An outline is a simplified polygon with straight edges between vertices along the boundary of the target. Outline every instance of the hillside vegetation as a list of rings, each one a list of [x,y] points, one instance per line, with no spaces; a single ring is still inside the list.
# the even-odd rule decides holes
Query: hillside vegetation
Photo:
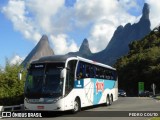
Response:
[[[130,95],[137,95],[138,93],[138,82],[144,82],[145,86],[145,90],[147,90],[151,91],[151,84],[154,83],[156,84],[156,92],[159,92],[160,88],[160,27],[157,28],[150,32],[150,34],[145,37],[141,40],[132,42],[129,46],[130,51],[129,51],[128,55],[124,56],[117,60],[115,66],[117,69],[119,77],[119,88],[125,89]]]

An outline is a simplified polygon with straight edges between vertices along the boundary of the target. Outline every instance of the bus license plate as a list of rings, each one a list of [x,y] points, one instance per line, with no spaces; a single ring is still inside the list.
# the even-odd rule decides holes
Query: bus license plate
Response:
[[[44,109],[44,106],[37,106],[37,109]]]

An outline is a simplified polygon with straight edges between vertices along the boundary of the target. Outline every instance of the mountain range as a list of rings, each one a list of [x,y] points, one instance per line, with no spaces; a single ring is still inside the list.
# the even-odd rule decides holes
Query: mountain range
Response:
[[[128,53],[129,49],[128,45],[132,42],[136,40],[140,40],[141,39],[145,36],[149,34],[151,30],[150,27],[149,12],[149,8],[148,4],[144,4],[142,17],[141,18],[139,22],[132,25],[129,23],[124,26],[119,26],[116,31],[115,31],[113,36],[108,45],[104,50],[100,52],[95,54],[94,57],[96,60],[101,62],[104,63],[112,65],[115,63],[118,58]]]
[[[116,60],[122,56],[127,54],[129,50],[129,44],[136,40],[140,40],[141,39],[151,32],[150,26],[151,26],[149,18],[149,5],[146,3],[145,2],[142,12],[142,16],[138,22],[132,25],[129,23],[124,26],[120,25],[115,31],[109,43],[104,50],[101,51],[97,53],[92,53],[90,49],[89,44],[87,39],[84,39],[80,47],[79,51],[75,52],[71,52],[65,55],[74,56],[79,56],[83,57],[96,61],[100,62],[105,64],[112,65],[116,62]],[[38,59],[43,56],[55,55],[54,54],[54,53],[49,44],[49,43],[48,39],[46,35],[43,35],[39,42],[35,47],[29,54],[23,62],[22,65],[26,66],[27,64],[36,59]]]
[[[77,55],[91,59],[99,62],[107,64],[112,65],[115,63],[118,58],[128,53],[129,49],[128,45],[132,42],[136,40],[140,40],[141,39],[151,32],[150,26],[149,13],[149,6],[146,2],[143,7],[142,16],[139,22],[132,25],[129,23],[124,26],[120,25],[115,31],[112,38],[111,39],[107,47],[103,50],[97,53],[91,53],[90,50],[88,42],[87,38],[86,40],[85,38],[81,46],[79,51],[75,53],[69,53],[67,54],[73,55]],[[83,48],[85,49],[80,49]]]

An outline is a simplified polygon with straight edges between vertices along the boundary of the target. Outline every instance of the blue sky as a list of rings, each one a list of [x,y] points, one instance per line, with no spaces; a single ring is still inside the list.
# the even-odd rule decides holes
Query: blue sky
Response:
[[[118,0],[92,0],[88,1],[84,0],[50,0],[46,1],[42,0],[34,0],[36,1],[28,0],[23,1],[15,0],[0,0],[0,44],[1,48],[0,57],[0,66],[4,68],[5,62],[5,57],[13,61],[20,58],[24,59],[33,48],[39,40],[43,34],[47,35],[50,41],[51,46],[56,54],[64,54],[71,51],[77,51],[79,48],[84,38],[88,38],[92,52],[98,52],[106,47],[116,28],[120,25],[124,25],[129,22],[133,23],[138,21],[140,17],[144,2],[148,2],[151,6],[151,23],[153,28],[157,23],[155,21],[160,18],[155,17],[158,12],[154,12],[159,10],[160,6],[157,6],[158,0]],[[14,57],[18,55],[20,57]]]
[[[26,53],[28,53],[32,50],[31,49],[36,45],[31,41],[26,40],[20,32],[15,31],[15,28],[14,30],[13,25],[11,21],[6,18],[4,14],[0,13],[0,45],[1,49],[0,56],[0,65],[1,67],[5,65],[6,58],[9,59],[10,59],[16,55],[22,56],[26,56]],[[6,4],[7,4],[7,1],[5,0],[1,0],[0,3],[0,7],[1,7]]]

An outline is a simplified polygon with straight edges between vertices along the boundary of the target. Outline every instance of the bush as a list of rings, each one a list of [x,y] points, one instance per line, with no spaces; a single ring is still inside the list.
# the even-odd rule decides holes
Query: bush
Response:
[[[6,62],[6,66],[5,66],[4,70],[0,70],[0,105],[10,105],[23,104],[24,85],[25,78],[26,74],[26,71],[23,72],[23,76],[22,80],[19,80],[18,77],[18,73],[24,68],[18,64],[14,64],[14,65],[9,64],[9,62]]]

